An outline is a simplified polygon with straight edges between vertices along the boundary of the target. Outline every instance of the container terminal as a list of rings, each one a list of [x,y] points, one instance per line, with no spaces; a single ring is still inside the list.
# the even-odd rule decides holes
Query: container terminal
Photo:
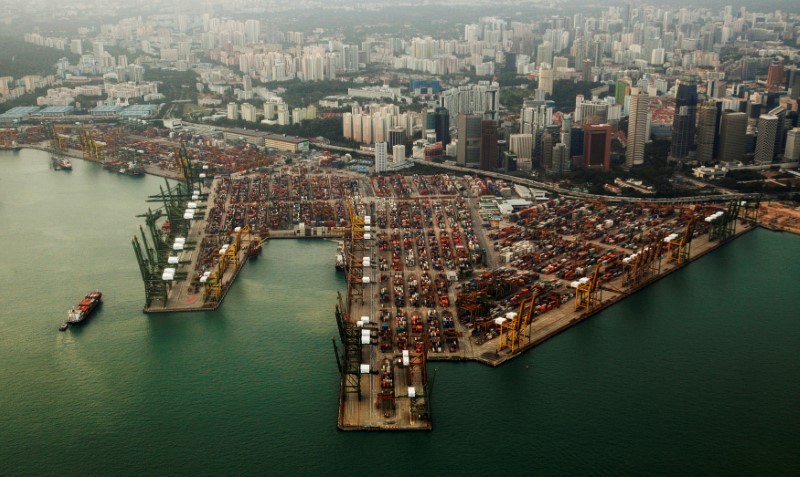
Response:
[[[339,238],[347,289],[334,305],[338,336],[332,339],[336,362],[341,377],[338,427],[343,430],[431,430],[431,401],[435,372],[429,375],[428,361],[477,361],[495,367],[753,228],[758,219],[759,201],[732,200],[718,203],[609,203],[592,199],[532,196],[524,187],[477,175],[373,176],[319,168],[306,163],[276,166],[259,173],[213,174],[181,149],[175,155],[180,182],[165,185],[149,200],[161,204],[143,214],[145,225],[133,242],[146,290],[145,312],[209,310],[219,306],[240,270],[268,238]],[[330,272],[335,273],[335,258],[332,253]]]

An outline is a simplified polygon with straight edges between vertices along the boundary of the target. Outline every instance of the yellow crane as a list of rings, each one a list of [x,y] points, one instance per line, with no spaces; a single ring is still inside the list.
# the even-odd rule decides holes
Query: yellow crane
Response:
[[[501,323],[499,351],[509,347],[512,353],[518,351],[521,346],[521,339],[523,327],[530,324],[532,320],[535,301],[538,296],[538,292],[534,292],[531,297],[522,301],[519,307],[519,311],[509,320]]]
[[[683,233],[675,237],[674,235],[670,240],[670,235],[663,240],[667,243],[668,251],[668,260],[671,262],[676,262],[680,265],[688,261],[690,257],[691,242],[692,240],[694,229],[697,219],[697,217],[692,217],[689,220]]]

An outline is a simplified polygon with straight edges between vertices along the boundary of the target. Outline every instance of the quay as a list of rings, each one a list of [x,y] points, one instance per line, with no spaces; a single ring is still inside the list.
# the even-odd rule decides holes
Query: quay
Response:
[[[474,361],[496,367],[756,227],[759,203],[666,204],[604,203],[595,200],[559,197],[537,202],[509,198],[509,183],[472,176],[355,176],[294,164],[269,173],[208,176],[184,154],[179,159],[179,183],[165,186],[149,199],[162,205],[144,214],[146,226],[134,243],[145,284],[147,313],[212,310],[219,306],[255,247],[270,239],[342,239],[347,289],[334,306],[338,335],[332,342],[340,378],[339,430],[432,430],[431,400],[436,372],[429,373],[428,361]]]

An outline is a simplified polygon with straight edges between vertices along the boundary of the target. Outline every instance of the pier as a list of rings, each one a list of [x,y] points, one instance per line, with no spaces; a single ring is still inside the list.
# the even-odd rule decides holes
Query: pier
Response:
[[[340,430],[432,430],[432,398],[436,374],[429,361],[473,361],[496,367],[671,273],[757,226],[759,203],[735,200],[713,204],[608,204],[595,200],[561,197],[539,202],[510,200],[508,183],[471,176],[377,176],[371,178],[324,172],[301,165],[287,166],[268,174],[207,175],[183,153],[178,158],[181,181],[163,186],[150,200],[161,205],[143,214],[146,226],[133,241],[145,285],[147,313],[211,310],[219,306],[256,246],[268,239],[343,239],[347,288],[334,305],[338,333],[332,343],[340,379],[338,425]]]

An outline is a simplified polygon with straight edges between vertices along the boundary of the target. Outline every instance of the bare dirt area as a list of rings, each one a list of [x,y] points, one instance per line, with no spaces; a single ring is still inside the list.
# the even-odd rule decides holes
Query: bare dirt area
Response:
[[[800,206],[796,205],[792,205],[780,202],[769,202],[771,203],[761,204],[759,212],[759,223],[765,227],[774,230],[780,230],[800,234]]]

